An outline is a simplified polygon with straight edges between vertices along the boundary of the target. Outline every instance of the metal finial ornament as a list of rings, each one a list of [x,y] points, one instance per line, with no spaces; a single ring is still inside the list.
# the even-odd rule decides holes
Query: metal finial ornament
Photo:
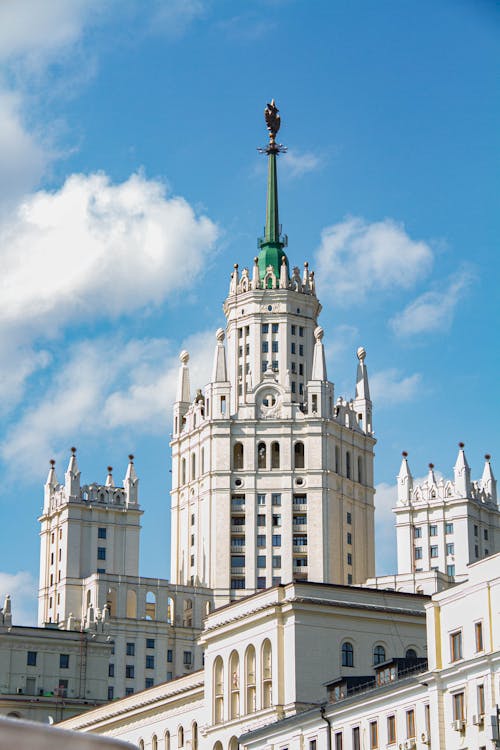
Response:
[[[258,148],[259,153],[281,153],[287,151],[287,147],[282,144],[276,143],[276,137],[281,125],[281,120],[278,107],[277,107],[274,99],[272,99],[270,103],[267,103],[264,113],[267,130],[269,131],[269,144],[264,148]]]

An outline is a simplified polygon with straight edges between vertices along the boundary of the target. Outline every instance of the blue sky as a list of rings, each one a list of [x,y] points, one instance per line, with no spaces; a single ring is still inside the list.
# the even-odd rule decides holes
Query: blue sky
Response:
[[[169,453],[170,413],[180,349],[191,350],[193,388],[207,381],[215,331],[224,321],[221,308],[233,263],[250,265],[265,218],[265,161],[255,149],[266,142],[262,108],[274,96],[283,115],[280,136],[290,151],[280,158],[280,211],[292,265],[308,261],[316,271],[330,375],[338,395],[353,396],[357,346],[365,345],[373,395],[376,450],[378,573],[395,570],[391,512],[401,449],[408,450],[414,475],[424,476],[428,461],[450,476],[459,440],[464,440],[474,479],[482,474],[484,452],[498,455],[498,163],[498,8],[485,0],[360,1],[245,0],[119,0],[5,0],[0,7],[0,248],[3,274],[0,307],[1,531],[0,591],[13,593],[15,622],[33,618],[32,596],[38,572],[38,517],[49,458],[55,457],[61,480],[72,444],[77,446],[83,481],[104,481],[108,463],[119,481],[124,476],[127,453],[135,453],[143,508],[141,574],[167,577],[169,573]]]

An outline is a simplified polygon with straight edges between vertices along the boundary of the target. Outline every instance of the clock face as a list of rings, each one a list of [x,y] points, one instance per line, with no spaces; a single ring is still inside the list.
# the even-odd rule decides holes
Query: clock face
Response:
[[[262,417],[272,417],[276,415],[280,407],[281,396],[277,389],[267,387],[265,390],[263,390],[258,399],[259,410]]]

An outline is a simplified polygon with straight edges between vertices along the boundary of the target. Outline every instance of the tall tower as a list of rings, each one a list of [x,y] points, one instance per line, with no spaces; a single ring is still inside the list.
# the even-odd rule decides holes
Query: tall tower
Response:
[[[274,99],[264,110],[270,143],[262,151],[268,156],[268,172],[265,232],[251,270],[234,266],[224,310],[227,328],[217,330],[212,380],[191,399],[188,368],[189,354],[182,351],[172,439],[172,581],[178,584],[200,584],[212,588],[219,602],[294,579],[336,583],[359,583],[374,574],[374,513],[372,412],[364,350],[360,347],[355,400],[334,399],[334,387],[327,377],[322,328],[317,324],[321,306],[316,295],[314,274],[306,261],[302,275],[296,266],[290,273],[278,212],[277,156],[286,149],[275,141],[281,120]]]
[[[138,577],[140,518],[142,511],[138,504],[138,481],[131,455],[122,488],[115,485],[110,466],[105,485],[94,484],[81,486],[79,469],[76,456],[76,449],[72,448],[64,484],[59,483],[52,460],[45,488],[43,512],[39,520],[41,524],[39,600],[38,625],[46,623],[63,623],[71,615],[81,620],[85,611],[81,581],[95,573],[119,574]]]

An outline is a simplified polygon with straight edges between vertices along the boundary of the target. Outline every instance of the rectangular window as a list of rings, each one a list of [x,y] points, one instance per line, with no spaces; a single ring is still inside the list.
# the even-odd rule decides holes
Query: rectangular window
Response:
[[[275,527],[280,527],[281,525],[281,515],[279,514],[273,514],[272,519],[272,525]]]
[[[451,661],[454,662],[462,659],[462,631],[460,630],[454,633],[450,634],[450,645]]]
[[[172,663],[173,659],[173,651],[172,649],[168,649],[167,652],[167,661],[168,663]]]
[[[110,677],[114,677],[115,675],[115,665],[112,663],[111,662],[108,666],[108,676]]]
[[[484,716],[485,712],[485,704],[484,685],[480,683],[477,687],[477,712],[479,716]]]
[[[476,652],[483,651],[483,633],[482,622],[475,622],[475,644]]]
[[[299,356],[303,356],[303,354],[304,348],[302,344],[300,344],[299,347]]]
[[[407,739],[415,738],[415,714],[413,709],[411,709],[406,711],[406,731]]]
[[[267,334],[269,331],[269,325],[268,323],[264,323],[263,325],[262,323],[262,332],[263,334]]]
[[[431,546],[430,549],[430,557],[433,558],[437,558],[439,555],[438,551],[438,547],[437,545],[435,546]]]
[[[108,700],[110,701],[114,699],[114,687],[112,686],[108,686],[107,693]]]
[[[258,494],[257,497],[257,504],[260,506],[264,506],[265,504],[266,495],[264,494]]]
[[[337,750],[343,750],[343,737],[342,732],[336,732],[335,734],[335,738],[334,749]]]
[[[135,654],[135,644],[131,642],[127,642],[129,643],[126,643],[126,655],[130,656],[134,656]]]
[[[191,526],[194,526],[195,524],[195,514],[191,514]]]
[[[297,494],[293,496],[293,504],[296,505],[306,505],[307,503],[307,496],[302,494],[300,495]]]
[[[167,675],[166,677],[167,681],[169,681],[173,679],[173,672],[169,671],[167,671]]]
[[[281,556],[273,556],[272,559],[272,567],[276,569],[277,568],[281,568]]]
[[[378,746],[378,725],[377,721],[371,721],[369,726],[370,742],[370,750],[377,750]]]
[[[134,665],[126,665],[125,674],[126,678],[129,679],[133,679],[134,677]]]
[[[262,360],[262,371],[263,373],[266,372],[268,365],[268,361],[266,360]]]
[[[60,654],[60,656],[59,665],[62,670],[62,668],[66,669],[69,668],[69,655],[67,654]]]
[[[295,342],[291,342],[291,354],[296,354],[296,346]]]
[[[280,506],[281,504],[281,494],[279,493],[273,493],[272,496],[272,505],[275,505]]]
[[[415,560],[416,559],[422,559],[423,555],[422,548],[420,547],[416,547],[414,551]]]
[[[296,382],[294,381],[292,381],[291,386],[292,393],[296,393]]]
[[[299,383],[299,395],[303,395],[303,383]]]
[[[266,566],[266,556],[264,555],[258,555],[257,558],[257,568],[265,568]]]
[[[422,528],[420,527],[415,527],[414,532],[414,537],[417,538],[421,538],[422,536]]]
[[[272,586],[276,586],[281,585],[281,576],[273,576],[272,579]]]
[[[291,371],[294,375],[296,372],[296,364],[293,360],[291,363]]]
[[[98,547],[97,550],[97,559],[101,560],[105,560],[106,558],[106,548],[102,547]]]
[[[352,545],[352,534],[353,533],[349,532],[347,534],[347,543],[348,545]]]
[[[387,738],[388,744],[392,744],[396,743],[396,720],[394,715],[390,715],[392,716],[387,717]]]
[[[351,573],[349,573],[347,577],[348,580],[347,581],[348,585],[352,585],[353,581],[353,577]]]
[[[301,363],[299,363],[299,375],[303,375],[304,374],[303,371],[303,364]]]
[[[265,589],[266,587],[266,578],[264,577],[257,577],[257,589]]]
[[[243,555],[232,555],[231,558],[231,567],[234,568],[241,568],[245,567],[245,556]]]
[[[148,655],[150,654],[146,655],[145,664],[145,668],[148,669],[154,669],[154,655]]]
[[[437,536],[438,534],[438,529],[437,525],[430,525],[429,528],[429,535],[430,537]]]
[[[190,651],[184,651],[183,654],[183,664],[186,666],[190,666],[192,663],[192,652]]]
[[[475,546],[475,557],[478,558],[479,556],[479,548],[477,544]]]
[[[154,679],[150,677],[146,677],[148,678],[145,678],[145,689],[148,689],[153,687],[154,685]]]
[[[455,565],[447,565],[447,575],[451,577],[454,577],[455,575]]]
[[[279,342],[277,341],[272,341],[272,352],[274,353],[278,353],[279,349]]]
[[[27,662],[26,662],[28,666],[36,666],[37,662],[37,652],[33,651],[28,651],[27,654]]]
[[[264,353],[268,353],[269,349],[268,341],[262,341],[262,352]]]
[[[97,573],[100,574],[105,574],[106,570],[105,568],[97,568]]]
[[[232,578],[231,581],[231,589],[235,590],[240,589],[244,589],[245,587],[245,579],[243,578]]]
[[[452,696],[453,704],[453,719],[456,721],[463,721],[465,717],[464,710],[464,692],[460,692],[456,693]]]
[[[277,323],[272,323],[272,333],[274,334],[278,333],[279,328],[279,324]]]
[[[299,336],[302,337],[304,336],[304,327],[300,326],[299,329]]]
[[[291,335],[296,335],[296,325],[291,325]]]
[[[347,524],[352,524],[352,514],[349,512],[347,512],[346,517]]]
[[[313,739],[309,741],[309,750],[317,750],[317,740],[315,739]]]
[[[476,525],[474,525],[474,536],[478,537],[478,526]]]
[[[454,532],[454,526],[452,522],[447,522],[445,525],[445,533],[448,534],[453,534]]]
[[[134,691],[133,687],[126,687],[125,690],[125,695],[126,697],[132,695],[133,695]]]
[[[348,565],[352,565],[352,555],[353,554],[349,553],[347,555],[347,563]]]
[[[354,727],[352,731],[352,744],[353,750],[361,750],[360,741],[360,728],[358,727]]]
[[[266,519],[265,515],[261,514],[260,514],[258,515],[257,516],[257,526],[262,527],[264,527],[266,524]]]
[[[446,546],[446,551],[447,555],[454,555],[454,543],[447,543]]]
[[[488,540],[488,529],[484,529],[484,540]]]
[[[258,547],[262,548],[266,546],[266,539],[265,535],[257,535],[257,547]]]
[[[106,539],[107,537],[107,528],[105,527],[98,527],[98,538],[101,539]]]
[[[281,535],[279,534],[274,534],[276,535],[272,535],[272,546],[276,547],[280,547],[281,545]]]

